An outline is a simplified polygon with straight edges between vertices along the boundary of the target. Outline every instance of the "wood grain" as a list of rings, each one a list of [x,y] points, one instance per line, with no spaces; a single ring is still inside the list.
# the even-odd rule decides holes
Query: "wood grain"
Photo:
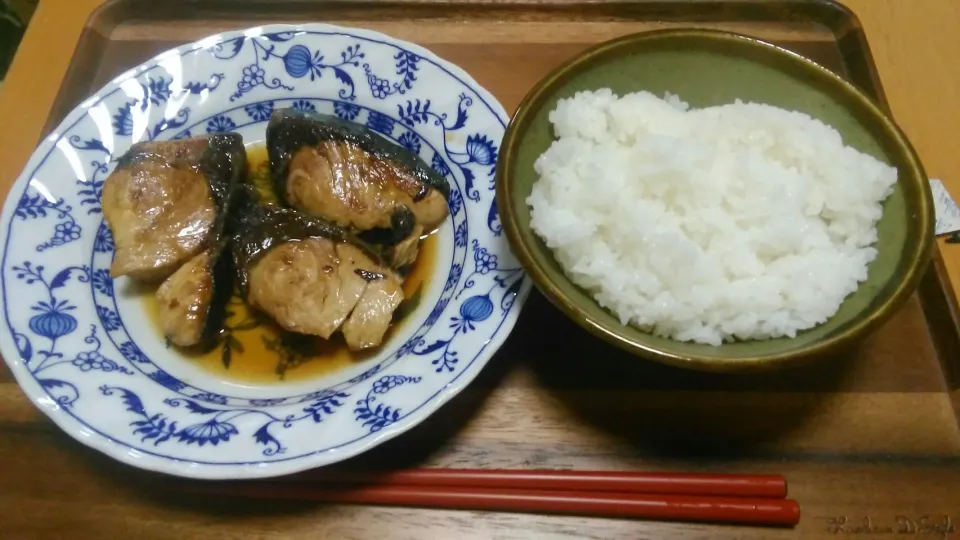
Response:
[[[0,539],[65,538],[376,538],[405,539],[558,538],[682,538],[960,538],[960,452],[958,359],[937,352],[916,296],[885,326],[848,354],[787,372],[741,376],[704,375],[641,362],[588,336],[534,292],[513,335],[472,386],[421,426],[356,460],[358,465],[608,469],[781,473],[788,476],[790,495],[800,502],[804,515],[796,531],[505,514],[202,499],[163,491],[153,484],[154,476],[114,462],[63,434],[21,393],[6,367],[0,368]],[[17,130],[0,130],[0,186],[11,185],[52,116],[56,118],[119,71],[172,46],[223,29],[249,25],[247,19],[210,14],[172,22],[155,22],[144,12],[136,21],[96,23],[104,53],[84,66],[83,83],[58,102],[59,87],[89,13],[102,0],[46,0],[41,3],[0,96],[0,118]],[[960,140],[949,131],[960,122],[960,76],[950,68],[960,47],[960,4],[954,0],[847,0],[864,25],[894,115],[914,143],[932,177],[938,177],[960,197]],[[436,16],[379,18],[368,12],[315,8],[309,19],[369,27],[421,43],[467,69],[512,111],[529,87],[552,67],[593,42],[664,24],[627,22],[615,17],[586,23],[566,21],[557,12],[509,19],[492,10],[476,15],[479,27],[465,33],[463,22]],[[749,23],[738,29],[781,42],[838,70],[844,65],[825,28]],[[960,278],[960,246],[941,245],[944,267],[954,281]],[[256,22],[272,22],[266,2],[250,2],[264,10]]]

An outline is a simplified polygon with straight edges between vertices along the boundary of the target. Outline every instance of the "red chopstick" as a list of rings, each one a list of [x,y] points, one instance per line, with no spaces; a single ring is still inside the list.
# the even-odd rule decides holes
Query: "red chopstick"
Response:
[[[765,525],[792,526],[799,522],[799,507],[796,502],[787,499],[636,494],[608,492],[437,487],[419,486],[374,486],[347,488],[318,487],[277,482],[227,483],[190,483],[178,483],[179,490],[196,493],[284,500],[307,500],[327,502],[473,510],[638,518]]]
[[[535,470],[423,469],[391,471],[364,471],[327,468],[278,480],[232,483],[176,483],[175,489],[190,492],[252,498],[319,501],[323,502],[557,514],[791,526],[799,522],[799,507],[795,501],[786,499],[786,480],[780,475],[752,475]]]
[[[543,490],[613,492],[628,492],[640,494],[657,494],[776,498],[783,499],[787,492],[786,479],[780,475],[754,475],[622,472],[606,471],[526,470],[504,470],[428,468],[382,472],[322,469],[284,479],[299,482],[329,482],[343,484],[373,484],[383,486],[409,486]]]

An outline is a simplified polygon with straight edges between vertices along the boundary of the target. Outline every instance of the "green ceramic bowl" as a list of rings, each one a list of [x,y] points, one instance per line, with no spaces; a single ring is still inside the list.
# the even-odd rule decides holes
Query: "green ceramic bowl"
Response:
[[[595,46],[559,67],[536,85],[524,99],[506,132],[497,168],[496,193],[503,224],[512,247],[539,289],[564,313],[596,336],[642,357],[684,367],[718,371],[767,369],[789,365],[837,351],[856,342],[883,322],[912,294],[928,261],[933,239],[933,205],[928,181],[914,150],[898,127],[861,91],[824,67],[775,45],[737,34],[705,30],[666,30],[631,35]],[[622,324],[565,276],[549,250],[529,226],[530,210],[525,201],[537,179],[533,162],[555,140],[547,116],[559,99],[572,96],[576,91],[609,87],[618,95],[643,89],[659,95],[672,91],[695,108],[740,100],[761,102],[806,113],[838,129],[845,143],[899,168],[899,180],[893,194],[886,200],[879,226],[878,256],[870,266],[868,278],[828,322],[791,338],[729,343],[718,347],[668,340]]]

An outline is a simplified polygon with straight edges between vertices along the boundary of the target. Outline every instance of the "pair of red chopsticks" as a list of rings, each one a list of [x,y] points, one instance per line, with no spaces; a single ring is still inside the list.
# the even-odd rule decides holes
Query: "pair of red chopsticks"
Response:
[[[310,500],[323,502],[536,513],[787,526],[796,525],[800,512],[797,502],[786,498],[786,480],[780,475],[683,474],[582,471],[445,469],[435,468],[380,473],[327,470],[282,480],[232,483],[178,483],[176,489],[189,492],[265,499]]]

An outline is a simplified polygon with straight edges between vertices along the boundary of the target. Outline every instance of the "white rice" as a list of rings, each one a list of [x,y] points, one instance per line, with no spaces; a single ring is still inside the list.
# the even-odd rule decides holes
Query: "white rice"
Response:
[[[549,117],[558,138],[534,163],[539,177],[527,201],[532,209],[531,226],[553,252],[569,277],[622,321],[676,340],[720,345],[723,341],[791,337],[827,320],[867,276],[867,265],[876,257],[876,223],[882,215],[882,201],[891,193],[898,176],[896,169],[844,145],[838,131],[804,114],[755,103],[740,103],[694,110],[672,94],[662,99],[644,91],[619,97],[606,88],[560,101]]]

